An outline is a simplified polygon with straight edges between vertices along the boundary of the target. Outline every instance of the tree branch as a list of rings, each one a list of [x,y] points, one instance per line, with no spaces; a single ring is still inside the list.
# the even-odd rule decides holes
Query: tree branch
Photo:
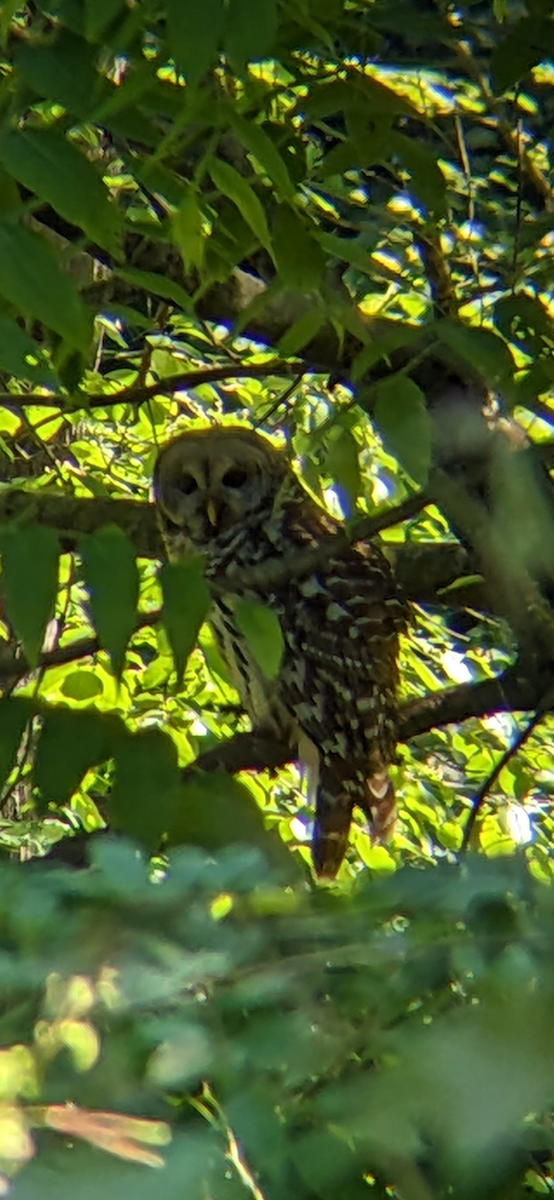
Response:
[[[13,521],[25,522],[31,519],[59,532],[62,551],[77,551],[80,538],[110,524],[118,525],[132,542],[139,557],[163,558],[164,551],[157,525],[155,505],[127,499],[78,499],[55,493],[32,493],[19,488],[0,491],[0,524]],[[422,602],[441,602],[440,590],[453,586],[462,575],[474,573],[468,554],[458,543],[423,543],[390,544],[384,547],[402,588],[408,598]],[[428,501],[422,492],[411,497],[399,505],[382,509],[373,516],[357,521],[340,545],[346,545],[357,538],[372,537],[388,527],[413,517]],[[276,564],[272,575],[265,567],[259,580],[255,573],[240,580],[265,584],[293,577],[322,563],[330,551],[339,550],[339,540],[334,534],[315,550],[301,551],[284,564]],[[451,594],[457,602],[477,604],[485,600],[482,585],[472,585]]]
[[[151,384],[134,384],[122,389],[100,395],[96,392],[78,392],[63,394],[0,392],[0,405],[7,407],[11,405],[21,408],[25,406],[59,408],[66,412],[109,408],[120,404],[139,405],[157,395],[170,394],[179,390],[191,390],[201,385],[225,381],[229,379],[250,378],[261,379],[273,376],[290,377],[298,372],[298,364],[277,359],[269,363],[256,365],[241,364],[209,367],[167,376]]]
[[[518,664],[496,679],[454,686],[400,705],[399,718],[399,741],[404,742],[450,723],[459,723],[471,717],[483,717],[502,711],[527,711],[537,709],[545,697],[545,680],[526,676],[522,665]],[[260,770],[280,767],[295,759],[290,747],[285,743],[252,733],[238,735],[200,755],[183,773],[184,778],[197,768],[206,771],[223,770],[235,773],[244,770]]]

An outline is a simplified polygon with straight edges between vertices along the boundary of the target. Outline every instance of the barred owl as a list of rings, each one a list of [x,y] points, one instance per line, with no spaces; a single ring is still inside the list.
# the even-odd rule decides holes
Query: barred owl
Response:
[[[308,771],[316,808],[311,855],[317,876],[334,878],[346,852],[353,807],[358,806],[370,820],[374,835],[384,837],[394,822],[394,795],[387,771],[395,753],[398,634],[406,617],[386,559],[377,547],[363,540],[345,549],[342,537],[334,552],[332,537],[343,533],[342,526],[323,511],[299,483],[283,452],[264,437],[246,428],[225,426],[187,432],[167,444],[159,454],[154,473],[154,497],[166,550],[173,561],[192,550],[206,555],[208,578],[228,579],[231,591],[215,600],[209,618],[228,670],[255,729],[284,739]],[[278,678],[268,682],[236,624],[232,597],[237,594],[267,604],[279,618],[285,647]],[[292,561],[299,551],[318,547],[327,535],[320,566],[276,584],[248,583],[247,573],[268,563]]]

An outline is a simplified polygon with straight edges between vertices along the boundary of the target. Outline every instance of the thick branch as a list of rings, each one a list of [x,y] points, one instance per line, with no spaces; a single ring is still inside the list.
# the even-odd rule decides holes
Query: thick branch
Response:
[[[164,552],[156,522],[155,506],[132,500],[77,499],[60,494],[30,493],[18,488],[0,492],[0,523],[31,520],[59,531],[63,551],[75,551],[82,535],[91,534],[105,525],[116,524],[125,532],[140,557],[162,558]],[[440,590],[452,586],[461,575],[466,575],[472,571],[468,555],[457,542],[445,543],[411,543],[387,546],[386,551],[403,591],[409,599],[421,602],[440,602]],[[378,532],[413,515],[424,504],[424,497],[414,496],[399,506],[382,510],[374,516],[357,522],[350,535],[344,538],[345,545],[354,538],[375,536]],[[337,537],[330,537],[328,550],[325,544],[318,550],[301,551],[283,567],[280,563],[271,577],[266,567],[260,582],[269,584],[283,578],[291,578],[322,563],[331,548],[334,553],[338,549]],[[479,604],[484,600],[482,584],[451,594],[454,602]]]
[[[521,666],[515,666],[496,679],[454,686],[401,705],[399,724],[399,740],[403,742],[448,724],[461,722],[471,717],[483,717],[502,711],[533,711],[540,705],[545,693],[545,680],[524,675]],[[205,771],[224,770],[234,773],[244,770],[258,770],[281,767],[294,758],[288,745],[275,739],[261,737],[253,733],[243,733],[202,754],[184,773],[184,777],[197,768]]]

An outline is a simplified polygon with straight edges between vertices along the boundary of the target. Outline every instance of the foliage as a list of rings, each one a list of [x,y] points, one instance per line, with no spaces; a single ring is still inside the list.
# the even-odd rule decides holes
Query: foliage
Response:
[[[458,723],[445,726],[434,707],[421,735],[399,748],[399,829],[388,847],[373,845],[360,819],[336,886],[317,889],[308,873],[310,813],[294,766],[239,773],[193,771],[248,727],[206,623],[209,597],[199,561],[160,567],[153,542],[141,538],[156,448],[186,425],[219,420],[258,426],[288,446],[305,485],[348,526],[385,506],[413,505],[408,520],[384,522],[383,545],[397,565],[426,544],[439,556],[459,528],[434,475],[446,442],[455,460],[470,453],[483,380],[549,463],[552,418],[551,145],[554,23],[549,3],[425,3],[420,0],[167,0],[54,0],[19,6],[11,0],[0,10],[0,448],[5,486],[1,525],[0,720],[1,848],[30,862],[0,864],[0,1164],[17,1200],[70,1196],[213,1196],[351,1200],[362,1194],[410,1199],[515,1197],[552,1190],[552,852],[551,677],[523,704],[521,626],[478,562],[428,592],[420,579],[401,662],[403,711],[455,683]],[[497,536],[533,582],[553,579],[550,506],[521,466],[501,488]],[[242,603],[236,613],[257,656],[278,671],[282,637],[266,609]],[[91,871],[58,869],[38,857],[73,832],[94,833]],[[479,707],[479,689],[503,673],[518,685],[503,702]],[[490,774],[541,699],[541,719],[493,780]],[[69,502],[61,528],[52,517],[52,498]],[[469,854],[460,853],[469,816],[475,817]],[[470,408],[450,407],[452,379]],[[540,653],[550,664],[548,613]]]

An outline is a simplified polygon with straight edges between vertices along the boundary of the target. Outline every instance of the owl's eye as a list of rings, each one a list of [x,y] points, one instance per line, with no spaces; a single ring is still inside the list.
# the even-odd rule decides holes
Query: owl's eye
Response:
[[[247,472],[239,468],[231,468],[222,477],[222,481],[223,486],[238,489],[242,487],[246,482],[248,478]]]
[[[191,495],[198,487],[197,481],[191,474],[185,473],[181,478],[179,485],[179,490],[186,495]]]

